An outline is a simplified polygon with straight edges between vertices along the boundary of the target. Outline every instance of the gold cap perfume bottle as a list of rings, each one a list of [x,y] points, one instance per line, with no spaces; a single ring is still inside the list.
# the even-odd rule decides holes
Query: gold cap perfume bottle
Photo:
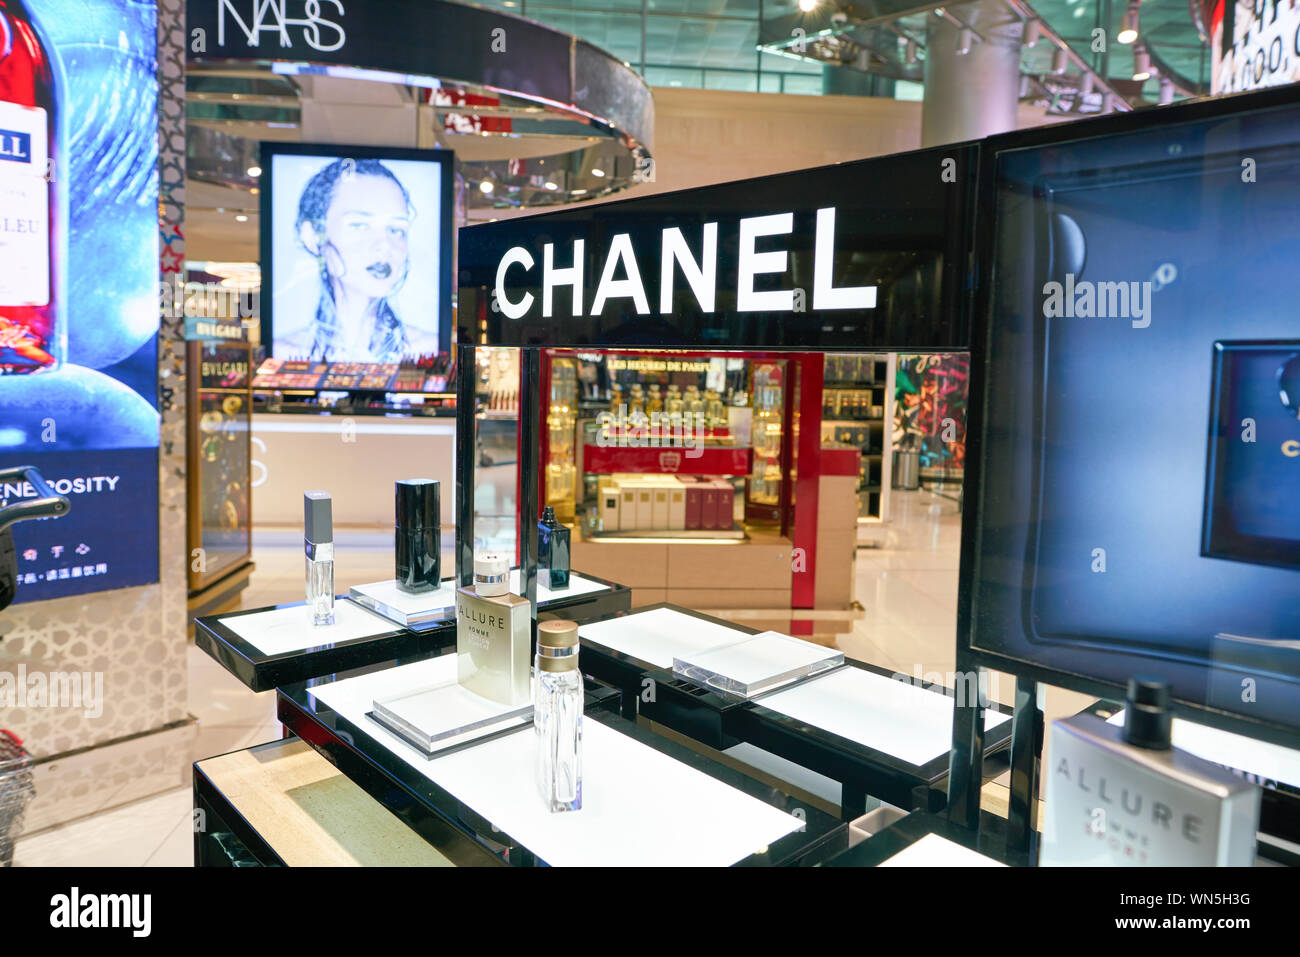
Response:
[[[531,609],[527,599],[509,593],[509,562],[507,557],[498,553],[486,553],[475,558],[475,588],[457,588],[457,677],[461,686],[487,699],[509,705],[526,704],[531,698],[530,677]]]

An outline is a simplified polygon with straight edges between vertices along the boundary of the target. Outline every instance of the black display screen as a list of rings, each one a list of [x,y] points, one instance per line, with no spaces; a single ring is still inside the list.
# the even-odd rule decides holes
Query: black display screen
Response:
[[[966,348],[967,235],[974,192],[974,148],[953,146],[604,204],[582,206],[555,213],[465,228],[460,231],[458,320],[460,340],[502,345],[601,346],[937,351]]]
[[[1168,680],[1178,702],[1219,714],[1220,723],[1300,728],[1300,415],[1286,388],[1300,352],[1300,270],[1296,266],[1296,212],[1300,207],[1300,107],[1286,105],[1166,125],[1027,148],[993,150],[993,262],[987,304],[977,328],[974,368],[979,425],[974,504],[964,527],[962,638],[988,664],[1030,663],[1044,679],[1072,688],[1098,682],[1121,687],[1134,673]]]

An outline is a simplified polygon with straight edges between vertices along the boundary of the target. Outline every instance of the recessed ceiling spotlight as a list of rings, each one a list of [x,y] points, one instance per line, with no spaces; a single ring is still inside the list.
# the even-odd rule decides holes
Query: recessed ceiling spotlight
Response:
[[[249,217],[244,214],[240,214],[235,216],[235,220],[238,222],[247,222]]]
[[[1145,47],[1140,46],[1135,48],[1134,55],[1134,71],[1131,79],[1138,81],[1144,81],[1149,80],[1152,74],[1151,71],[1150,56]]]
[[[558,189],[558,185],[552,181],[547,181],[544,185],[547,190],[553,191]]]
[[[1117,41],[1122,44],[1132,44],[1137,40],[1139,33],[1139,0],[1131,0],[1122,21],[1121,28],[1116,37]]]
[[[262,173],[262,167],[255,165],[248,167],[247,172],[248,177],[256,178],[260,177]]]
[[[486,179],[480,182],[479,187],[480,191],[485,194],[491,194],[494,189],[494,184],[489,180]]]
[[[603,178],[605,175],[605,170],[598,168],[593,168],[591,171],[592,175],[598,178]]]
[[[811,13],[818,5],[818,0],[799,0],[799,8],[802,13]]]

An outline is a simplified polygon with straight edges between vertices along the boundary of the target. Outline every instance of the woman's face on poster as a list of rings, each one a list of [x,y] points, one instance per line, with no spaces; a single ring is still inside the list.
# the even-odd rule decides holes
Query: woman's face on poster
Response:
[[[325,219],[325,257],[330,276],[349,291],[370,298],[380,298],[392,295],[404,279],[407,271],[408,243],[411,216],[401,188],[386,176],[346,175],[340,179]]]

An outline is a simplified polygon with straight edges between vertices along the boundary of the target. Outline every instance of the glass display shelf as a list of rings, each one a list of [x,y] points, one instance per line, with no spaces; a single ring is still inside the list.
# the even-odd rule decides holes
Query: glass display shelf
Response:
[[[720,647],[673,658],[673,673],[695,684],[748,699],[844,664],[844,653],[769,630],[736,642],[729,641]]]
[[[532,722],[532,705],[511,706],[492,701],[461,686],[457,679],[457,659],[453,653],[431,660],[427,666],[430,682],[414,690],[404,690],[396,694],[377,689],[372,710],[367,715],[426,755],[432,757],[502,731],[514,730]]]
[[[415,631],[421,631],[454,620],[456,589],[454,579],[444,579],[436,589],[418,593],[406,592],[399,588],[395,579],[350,587],[349,595],[351,600],[379,614],[397,624]],[[567,607],[566,602],[618,587],[596,578],[571,573],[569,585],[563,589],[552,589],[539,577],[537,585],[537,598],[540,608]],[[512,594],[521,594],[520,570],[516,568],[511,571],[510,590]]]
[[[399,658],[413,660],[434,656],[455,645],[454,601],[443,609],[443,617],[416,630],[388,619],[347,598],[341,596],[336,602],[336,624],[316,628],[306,616],[305,602],[290,602],[268,607],[195,618],[195,644],[251,690],[261,692],[289,683]],[[625,586],[584,574],[582,590],[549,599],[539,582],[539,615],[590,616],[619,613],[630,608],[630,592]],[[454,595],[453,579],[445,579],[437,591]]]
[[[378,687],[395,692],[424,684],[439,671],[438,658],[410,665],[375,668],[277,688],[279,720],[422,836],[450,825],[510,865],[702,866],[814,863],[847,849],[847,827],[814,806],[589,703],[584,728],[584,806],[579,812],[550,814],[535,788],[535,741],[530,728],[496,734],[430,759],[366,715]]]

